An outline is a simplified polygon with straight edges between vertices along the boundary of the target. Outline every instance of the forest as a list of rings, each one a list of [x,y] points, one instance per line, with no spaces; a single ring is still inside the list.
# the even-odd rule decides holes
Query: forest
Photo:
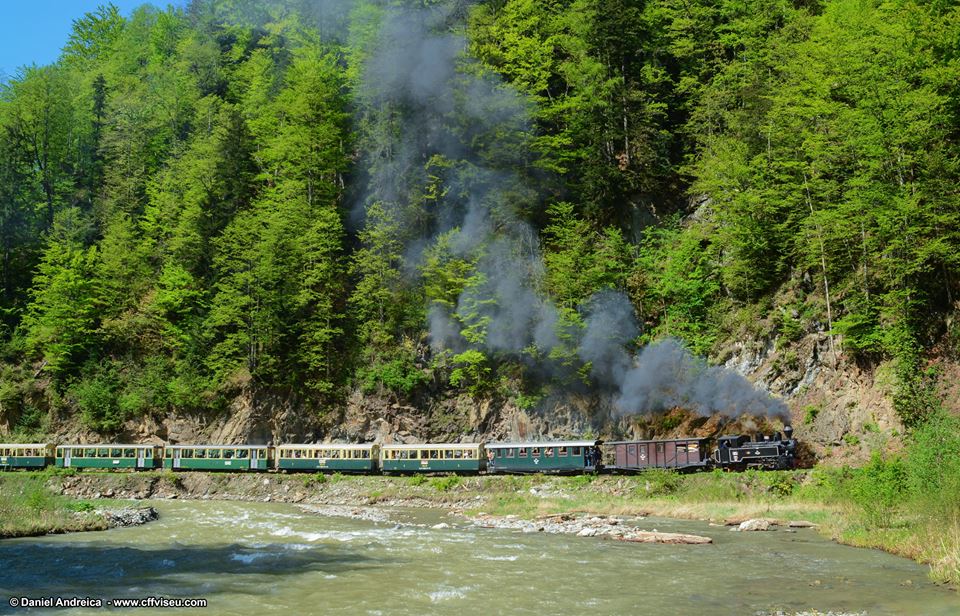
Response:
[[[145,5],[126,17],[110,3],[77,20],[56,64],[24,67],[0,85],[0,415],[16,435],[43,435],[64,419],[107,435],[148,414],[222,412],[241,391],[295,392],[304,409],[334,422],[351,391],[415,401],[425,393],[501,399],[529,409],[559,391],[611,391],[618,404],[653,410],[688,404],[723,412],[722,402],[684,393],[643,397],[627,386],[632,354],[679,353],[705,370],[730,340],[767,335],[782,349],[807,335],[819,335],[828,349],[818,360],[832,368],[892,366],[892,404],[906,431],[922,425],[943,407],[936,358],[953,357],[960,341],[956,299],[960,282],[960,8],[949,0],[356,0],[195,0],[168,8]]]

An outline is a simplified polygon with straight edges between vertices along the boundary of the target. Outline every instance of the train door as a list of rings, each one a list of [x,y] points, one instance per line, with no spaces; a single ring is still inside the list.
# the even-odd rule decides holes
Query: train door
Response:
[[[250,464],[249,468],[252,470],[257,470],[258,466],[259,450],[253,449],[252,448],[250,458]]]
[[[181,449],[172,449],[172,468],[177,469],[181,468]]]
[[[69,468],[71,465],[71,455],[72,449],[68,447],[63,449],[63,464],[64,468]]]
[[[137,468],[141,468],[145,467],[145,449],[140,448],[136,450],[137,458],[137,463],[136,461]]]

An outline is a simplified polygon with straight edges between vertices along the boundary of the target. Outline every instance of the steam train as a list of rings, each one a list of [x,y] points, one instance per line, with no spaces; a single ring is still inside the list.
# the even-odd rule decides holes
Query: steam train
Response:
[[[796,466],[797,441],[792,438],[792,430],[788,425],[781,434],[720,436],[711,452],[709,438],[619,441],[584,440],[492,443],[353,444],[216,445],[72,444],[0,444],[0,470],[56,468],[141,470],[267,472],[330,472],[376,474],[449,473],[466,474],[508,474],[531,473],[580,474],[597,472],[614,473],[633,473],[658,468],[686,472],[716,469],[739,471],[749,468],[790,469]]]

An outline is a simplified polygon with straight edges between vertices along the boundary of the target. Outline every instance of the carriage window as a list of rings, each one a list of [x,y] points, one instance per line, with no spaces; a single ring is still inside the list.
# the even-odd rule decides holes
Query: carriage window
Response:
[[[526,448],[520,448],[519,451],[518,457],[522,458],[526,458],[528,453]]]
[[[206,458],[206,450],[200,449],[194,451],[194,456],[192,456],[199,459],[203,459]]]
[[[106,448],[102,448],[97,450],[97,455],[98,457],[105,458],[109,457],[109,450]]]
[[[544,456],[550,458],[554,457],[554,449],[552,448],[545,448],[544,451]]]
[[[125,449],[123,453],[124,457],[131,458],[136,457],[135,450],[133,449]]]
[[[154,453],[153,448],[149,448],[145,450],[144,451],[144,457],[150,459],[154,457]]]
[[[572,450],[572,455],[575,456],[581,456],[582,454],[582,448],[580,447],[573,447]]]
[[[567,447],[560,447],[558,453],[558,457],[564,457],[568,456],[568,452]]]
[[[664,451],[664,443],[656,443],[656,452],[659,453],[663,453]]]
[[[506,452],[506,457],[509,458],[514,458],[515,456],[515,450],[513,449],[508,449]]]
[[[677,453],[686,453],[687,451],[687,446],[684,444],[679,444],[681,445],[677,445],[676,450]]]
[[[533,448],[532,451],[532,457],[540,457],[540,448]]]
[[[242,450],[237,450],[237,454],[236,457],[241,459],[245,459],[249,456],[247,450],[240,449]]]

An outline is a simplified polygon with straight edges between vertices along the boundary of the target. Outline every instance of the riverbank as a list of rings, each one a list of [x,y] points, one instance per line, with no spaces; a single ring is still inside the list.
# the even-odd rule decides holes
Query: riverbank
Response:
[[[138,499],[205,499],[361,506],[439,507],[469,516],[513,516],[527,520],[562,514],[584,514],[610,516],[650,516],[700,520],[723,525],[735,525],[752,518],[770,521],[772,528],[784,528],[792,522],[814,524],[822,534],[844,544],[880,549],[930,565],[932,580],[960,586],[960,523],[939,517],[935,520],[909,511],[893,511],[883,520],[869,519],[843,495],[846,487],[835,473],[823,471],[792,471],[786,472],[706,473],[683,475],[667,472],[650,472],[635,476],[574,476],[388,477],[376,476],[189,473],[156,472],[144,473],[72,473],[49,475],[49,486],[58,494],[84,499],[113,498]]]
[[[111,528],[140,525],[157,519],[158,513],[151,507],[131,507],[127,506],[103,507],[94,502],[72,498],[61,493],[54,481],[52,486],[46,473],[2,473],[0,477],[0,539],[5,538],[36,536],[74,532],[107,530]]]

